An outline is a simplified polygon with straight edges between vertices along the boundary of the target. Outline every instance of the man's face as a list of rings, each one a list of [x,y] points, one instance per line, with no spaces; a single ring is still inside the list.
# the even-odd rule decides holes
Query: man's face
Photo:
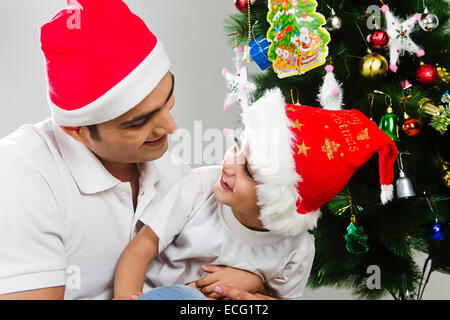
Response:
[[[116,163],[139,163],[154,160],[159,158],[168,150],[168,134],[172,134],[177,128],[176,124],[171,116],[170,112],[174,105],[175,101],[173,93],[174,83],[174,76],[169,72],[163,78],[155,89],[139,104],[128,112],[117,118],[97,125],[99,135],[99,139],[93,139],[87,127],[82,127],[80,130],[85,139],[83,141],[88,148],[98,156],[101,160]]]

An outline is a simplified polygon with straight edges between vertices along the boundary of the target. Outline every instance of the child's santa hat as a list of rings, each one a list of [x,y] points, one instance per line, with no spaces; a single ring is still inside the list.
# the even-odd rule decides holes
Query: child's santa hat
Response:
[[[48,85],[48,98],[54,120],[60,125],[75,126],[85,126],[109,121],[127,112],[141,102],[158,84],[170,68],[170,61],[161,43],[140,18],[133,14],[122,0],[67,0],[68,7],[60,11],[47,23],[41,27],[41,46],[45,57]]]
[[[320,207],[327,203],[344,188],[355,171],[369,160],[375,152],[379,151],[379,168],[381,187],[381,201],[384,205],[393,198],[393,169],[397,154],[395,142],[358,110],[327,110],[306,106],[286,104],[279,89],[273,89],[266,92],[265,96],[243,111],[242,118],[245,129],[241,135],[242,147],[246,150],[250,164],[255,172],[254,179],[259,183],[257,187],[258,204],[261,209],[261,220],[266,228],[285,235],[292,235],[315,228],[320,214]]]

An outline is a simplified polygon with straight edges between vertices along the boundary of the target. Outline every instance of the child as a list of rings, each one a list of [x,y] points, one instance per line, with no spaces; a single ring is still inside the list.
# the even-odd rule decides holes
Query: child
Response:
[[[265,96],[243,111],[243,121],[245,129],[241,136],[242,144],[228,150],[222,165],[196,169],[173,188],[154,210],[141,217],[141,221],[145,224],[123,252],[116,271],[114,290],[116,297],[125,298],[142,290],[147,268],[153,288],[178,284],[189,284],[201,278],[200,266],[207,264],[224,265],[249,271],[260,276],[268,292],[274,297],[281,299],[298,299],[302,297],[314,258],[314,237],[306,231],[314,228],[320,215],[319,209],[336,195],[346,184],[357,168],[365,163],[376,151],[380,150],[380,167],[383,203],[392,198],[392,189],[393,169],[397,150],[393,141],[372,122],[358,111],[332,111],[285,104],[280,91],[276,89],[267,92]],[[236,287],[245,291],[249,288],[238,279],[227,286]],[[210,294],[218,281],[202,288],[203,293]]]

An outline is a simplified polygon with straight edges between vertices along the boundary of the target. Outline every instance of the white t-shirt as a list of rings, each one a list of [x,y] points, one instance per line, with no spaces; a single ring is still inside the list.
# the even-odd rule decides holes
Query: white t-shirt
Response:
[[[294,236],[285,237],[269,231],[254,231],[244,226],[237,220],[229,207],[218,202],[215,198],[213,189],[221,174],[221,166],[213,166],[195,169],[171,190],[157,206],[145,212],[139,220],[151,227],[159,238],[159,254],[149,265],[147,274],[151,288],[177,284],[186,284],[204,277],[200,265],[224,265],[249,271],[260,276],[274,295],[282,299],[298,299],[302,297],[313,262],[315,250],[313,236],[307,232]]]
[[[35,125],[25,125],[10,135],[0,140],[0,294],[66,285],[65,299],[111,299],[113,295],[113,277],[118,260],[123,250],[136,233],[136,223],[144,210],[151,211],[154,204],[163,198],[167,191],[190,171],[189,167],[168,153],[158,160],[141,165],[140,185],[136,213],[133,207],[131,185],[120,181],[111,175],[90,150],[64,133],[52,120],[48,120]]]

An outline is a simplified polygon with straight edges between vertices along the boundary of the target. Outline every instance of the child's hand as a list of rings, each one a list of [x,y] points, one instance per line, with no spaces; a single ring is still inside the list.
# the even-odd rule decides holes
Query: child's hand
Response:
[[[195,282],[196,287],[209,298],[217,299],[222,297],[213,291],[217,285],[223,285],[239,289],[250,293],[263,292],[265,291],[264,284],[259,276],[247,271],[224,266],[216,266],[212,265],[206,266],[205,265],[200,268],[206,272],[210,273],[210,274]]]
[[[137,292],[128,296],[124,296],[114,297],[113,300],[138,300],[139,297],[142,296],[142,292]]]

